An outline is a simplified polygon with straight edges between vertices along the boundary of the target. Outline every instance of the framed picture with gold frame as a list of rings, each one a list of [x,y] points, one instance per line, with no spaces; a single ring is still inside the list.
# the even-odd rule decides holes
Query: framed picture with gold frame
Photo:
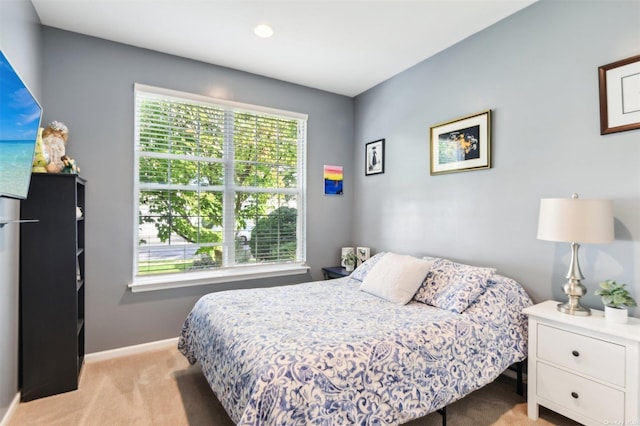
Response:
[[[598,67],[599,79],[600,124],[602,135],[640,128],[640,55],[638,55]]]
[[[436,175],[457,172],[490,168],[491,164],[491,110],[481,112],[435,125],[430,127],[430,175]]]

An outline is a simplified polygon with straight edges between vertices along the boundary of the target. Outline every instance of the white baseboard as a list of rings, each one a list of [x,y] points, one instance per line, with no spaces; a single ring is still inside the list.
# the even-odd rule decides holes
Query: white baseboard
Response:
[[[176,347],[178,342],[178,337],[168,339],[130,346],[105,351],[90,353],[85,356],[85,363],[89,363],[137,354],[153,350],[164,349],[171,346]]]
[[[9,421],[10,420],[20,401],[20,393],[18,392],[13,399],[7,411],[0,421],[0,426],[4,426],[8,425]]]

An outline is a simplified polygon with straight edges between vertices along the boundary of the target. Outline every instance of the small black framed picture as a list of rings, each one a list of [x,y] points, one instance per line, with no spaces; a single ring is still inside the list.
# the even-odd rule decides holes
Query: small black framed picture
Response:
[[[367,143],[365,146],[365,176],[384,173],[385,140],[386,139],[382,139]]]

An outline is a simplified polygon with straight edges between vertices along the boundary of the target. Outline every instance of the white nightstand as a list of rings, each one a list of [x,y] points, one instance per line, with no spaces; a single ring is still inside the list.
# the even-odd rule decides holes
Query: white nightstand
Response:
[[[592,310],[592,315],[585,317],[564,314],[556,310],[557,301],[548,301],[526,308],[523,312],[529,316],[528,379],[528,417],[534,420],[538,418],[539,404],[586,425],[640,425],[640,319],[630,318],[627,324],[608,323],[604,318],[602,311]]]

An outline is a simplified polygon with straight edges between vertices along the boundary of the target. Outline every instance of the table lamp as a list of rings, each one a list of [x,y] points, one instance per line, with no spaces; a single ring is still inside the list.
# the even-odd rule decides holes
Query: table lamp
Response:
[[[583,277],[580,268],[578,258],[578,251],[580,243],[594,244],[611,243],[614,239],[613,204],[611,200],[597,199],[579,199],[577,194],[573,194],[571,198],[553,198],[541,199],[540,204],[537,239],[541,240],[563,242],[570,242],[572,251],[570,267],[566,277],[568,281],[562,287],[569,300],[565,303],[558,304],[558,310],[566,314],[586,316],[590,315],[590,310],[580,305],[580,297],[586,294],[586,287],[579,282]]]

